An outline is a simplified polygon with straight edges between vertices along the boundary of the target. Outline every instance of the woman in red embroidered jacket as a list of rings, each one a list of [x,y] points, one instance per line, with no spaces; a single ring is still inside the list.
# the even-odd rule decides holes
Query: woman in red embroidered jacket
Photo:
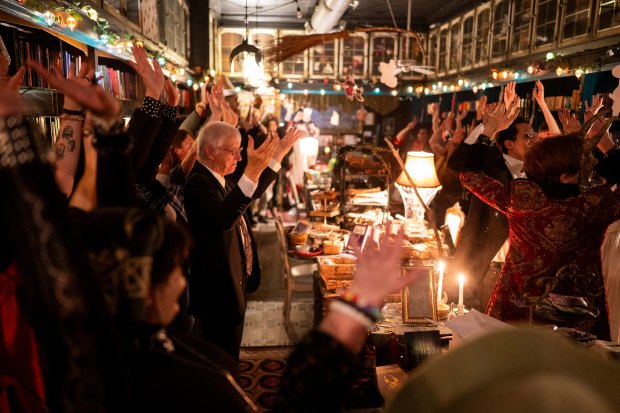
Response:
[[[527,297],[538,297],[544,295],[548,282],[553,279],[560,268],[572,264],[578,268],[578,273],[588,276],[588,285],[584,282],[572,291],[560,291],[567,295],[584,295],[593,300],[600,313],[591,331],[603,339],[609,335],[599,252],[607,226],[620,217],[620,198],[617,190],[614,194],[607,185],[590,188],[582,191],[578,183],[584,150],[583,139],[579,134],[568,134],[532,143],[523,167],[529,179],[516,179],[508,187],[481,173],[477,172],[474,159],[469,171],[460,174],[463,185],[482,200],[507,216],[510,228],[510,249],[504,266],[500,274],[486,311],[489,315],[505,321],[527,320],[530,314],[527,305],[522,305]],[[497,107],[487,113],[484,132],[481,140],[487,140],[490,145],[494,144],[493,136],[511,123],[512,108]],[[616,175],[620,168],[614,167]]]

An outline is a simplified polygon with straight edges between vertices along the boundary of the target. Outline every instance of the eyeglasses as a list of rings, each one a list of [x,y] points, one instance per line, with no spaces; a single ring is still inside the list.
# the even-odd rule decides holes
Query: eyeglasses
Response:
[[[230,149],[222,147],[217,147],[217,149],[220,149],[230,153],[234,156],[240,155],[242,151],[242,148],[234,149]]]

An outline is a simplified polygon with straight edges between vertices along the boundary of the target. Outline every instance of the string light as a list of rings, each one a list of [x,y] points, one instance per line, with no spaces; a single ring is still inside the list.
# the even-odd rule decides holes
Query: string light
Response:
[[[303,16],[298,2],[297,0],[295,2],[297,6],[296,13],[297,20],[298,19],[302,19]]]
[[[495,71],[492,72],[492,77],[493,79],[497,79],[498,77],[498,73]]]
[[[320,95],[325,95],[325,90],[323,89],[320,90]]]
[[[73,16],[69,16],[68,18],[67,16],[66,23],[67,25],[71,31],[75,30],[75,29],[77,26],[77,21]]]
[[[581,75],[582,76],[584,72],[581,68],[575,70],[575,75],[577,79],[580,79]]]
[[[197,84],[193,84],[193,89],[194,91],[198,91],[199,87],[199,85]]]
[[[396,90],[392,90],[391,93],[392,96],[397,96],[398,92]]]
[[[339,91],[340,91],[342,87],[340,87],[342,86],[338,83],[334,85],[334,90]]]
[[[505,69],[503,72],[502,70],[502,77],[503,79],[507,79],[508,77],[508,73]]]
[[[407,92],[409,93],[413,93],[413,86],[408,86],[407,88]]]
[[[44,20],[47,25],[51,27],[54,23],[56,18],[55,14],[50,11],[46,11],[43,15]]]
[[[292,87],[292,83],[290,82],[288,82],[287,86],[290,90]]]
[[[561,76],[563,74],[564,70],[560,67],[559,66],[556,70],[556,74],[557,76]]]
[[[308,89],[304,89],[303,92],[304,95],[308,95],[309,92]]]
[[[535,69],[534,69],[533,65],[529,65],[527,69],[528,74],[530,74],[530,75],[534,73]]]
[[[553,60],[555,58],[555,54],[552,52],[548,52],[546,55],[546,60]]]
[[[459,86],[463,86],[464,84],[464,80],[462,79],[458,79],[458,82],[457,82]]]

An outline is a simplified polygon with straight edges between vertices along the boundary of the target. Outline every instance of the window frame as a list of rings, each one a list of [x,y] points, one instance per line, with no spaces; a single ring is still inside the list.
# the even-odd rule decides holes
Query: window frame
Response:
[[[448,73],[453,74],[457,73],[461,67],[461,61],[462,31],[462,18],[458,17],[450,22],[449,33],[448,47],[447,54],[447,69]],[[457,49],[455,59],[455,67],[452,66],[452,52],[453,40],[452,38],[454,31],[453,29],[458,25],[458,30],[457,35],[458,37],[456,45]]]
[[[396,61],[398,60],[399,53],[399,40],[397,34],[393,33],[385,32],[376,32],[371,34],[369,38],[368,45],[369,50],[368,54],[369,62],[369,67],[368,71],[370,76],[380,77],[381,73],[377,63],[376,72],[375,74],[373,70],[375,65],[374,56],[374,40],[380,38],[391,38],[394,43],[393,54],[392,58]],[[389,63],[389,59],[388,61],[384,63]]]
[[[354,37],[358,37],[364,39],[364,55],[363,70],[361,74],[354,74],[354,76],[358,78],[363,78],[367,76],[369,72],[368,68],[369,62],[368,63],[369,58],[368,54],[369,44],[368,38],[369,38],[368,34],[364,33],[356,33],[351,35],[347,38],[339,39],[339,50],[344,51],[345,49],[344,42],[349,38]],[[345,78],[348,74],[343,73],[344,67],[344,54],[342,51],[339,55],[339,61],[338,76]]]
[[[414,62],[415,65],[428,65],[429,58],[428,53],[429,36],[425,33],[419,33],[421,43],[420,47],[428,50],[423,50],[421,59],[422,60],[418,61],[410,56],[409,60]],[[404,60],[405,52],[405,46],[406,36],[402,35],[398,35],[398,57],[397,62]],[[425,76],[417,72],[411,71],[403,72],[399,75],[401,79],[421,79]],[[411,44],[410,47],[415,49],[415,44],[419,41],[414,37],[410,37]]]
[[[587,17],[587,24],[585,33],[575,37],[567,38],[564,37],[564,31],[567,9],[567,0],[563,0],[561,8],[561,23],[558,29],[559,31],[559,41],[562,46],[566,45],[570,45],[576,43],[581,43],[591,35],[593,27],[592,26],[592,12],[591,1],[590,3],[590,7],[586,9],[588,10]]]
[[[445,23],[439,27],[438,37],[437,56],[437,74],[441,76],[442,75],[446,75],[448,72],[449,55],[450,25],[449,23]],[[444,70],[441,70],[440,64],[441,60],[441,37],[444,30],[446,34],[445,38],[446,40],[444,62]]]
[[[228,34],[236,34],[240,36],[242,41],[245,36],[245,28],[227,28],[221,27],[218,32],[218,36],[217,59],[217,71],[226,75],[233,78],[243,77],[243,73],[242,70],[233,72],[229,70],[225,72],[222,64],[222,50],[223,52],[222,39],[223,35]],[[229,55],[225,57],[229,58]]]
[[[461,42],[461,50],[459,62],[461,71],[472,69],[474,66],[474,57],[475,38],[476,18],[475,9],[463,15],[461,25],[461,34],[460,38]],[[470,65],[463,65],[464,35],[465,21],[470,18],[472,19],[471,47],[470,58]]]
[[[535,18],[532,30],[532,52],[539,52],[557,48],[558,38],[558,26],[561,19],[561,10],[558,9],[562,4],[562,0],[548,0],[556,2],[556,18],[554,24],[553,40],[551,42],[538,46],[536,45],[537,27],[538,29],[539,10],[540,2],[545,0],[536,0],[535,5],[535,9],[534,14]]]
[[[513,1],[511,0],[494,0],[492,5],[490,26],[489,35],[489,60],[491,63],[504,62],[507,60],[510,53],[511,33],[511,27],[512,23],[511,18],[511,12]],[[504,3],[508,6],[506,14],[509,26],[507,29],[505,47],[504,53],[496,57],[493,57],[495,47],[495,34],[493,29],[496,21],[496,11],[497,7],[500,3]]]
[[[594,16],[592,29],[593,37],[598,38],[602,38],[615,35],[620,33],[620,25],[615,27],[607,28],[600,30],[599,29],[601,4],[603,0],[597,0],[595,10],[595,14]]]
[[[435,28],[432,32],[429,32],[427,43],[427,65],[432,67],[436,74],[438,71],[438,49],[439,29]],[[433,47],[433,40],[436,43]]]
[[[278,34],[278,30],[272,29],[266,29],[261,28],[257,29],[249,29],[249,36],[248,43],[256,46],[254,43],[254,35],[267,35],[272,36],[274,40],[277,39]],[[267,81],[271,80],[274,76],[277,77],[279,72],[279,65],[274,65],[269,72],[265,66],[265,59],[263,59],[263,68],[265,76],[265,80]],[[258,45],[259,49],[262,49],[266,45]]]
[[[492,15],[491,2],[487,2],[479,6],[475,9],[475,21],[474,36],[473,59],[473,67],[476,68],[487,66],[490,64],[490,43]],[[486,56],[481,56],[480,59],[477,59],[476,52],[479,40],[478,33],[479,23],[479,16],[487,10],[489,14],[489,27],[488,27],[486,43],[487,44],[486,51]]]
[[[284,66],[285,62],[279,63],[277,69],[277,73],[278,77],[288,79],[303,79],[308,77],[309,69],[309,58],[308,60],[309,53],[309,49],[307,49],[301,54],[303,61],[303,68],[301,74],[293,74],[284,72]],[[298,30],[279,30],[278,33],[278,38],[289,35],[304,35],[304,31]]]
[[[332,79],[338,79],[340,72],[340,61],[339,54],[340,40],[331,40],[334,44],[333,55],[333,62],[334,70],[331,75],[322,74],[318,74],[314,73],[314,69],[312,63],[314,60],[315,51],[313,47],[308,50],[309,54],[308,55],[309,60],[308,63],[308,74],[310,79],[323,79],[326,77]]]
[[[516,36],[515,31],[517,26],[515,22],[516,14],[517,13],[514,0],[511,0],[510,25],[511,23],[510,32],[510,43],[508,52],[510,56],[524,56],[530,54],[532,50],[533,46],[532,38],[533,34],[533,29],[535,18],[534,8],[535,6],[535,0],[523,0],[525,1],[529,1],[530,5],[530,14],[529,27],[527,35],[527,48],[516,51],[512,50],[512,45],[515,41]]]

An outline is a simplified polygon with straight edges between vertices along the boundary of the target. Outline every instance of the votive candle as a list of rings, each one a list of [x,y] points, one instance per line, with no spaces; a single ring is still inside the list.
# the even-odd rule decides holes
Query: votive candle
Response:
[[[464,276],[461,272],[458,276],[459,288],[459,294],[458,303],[459,307],[463,306],[464,305],[463,300],[464,280]]]

